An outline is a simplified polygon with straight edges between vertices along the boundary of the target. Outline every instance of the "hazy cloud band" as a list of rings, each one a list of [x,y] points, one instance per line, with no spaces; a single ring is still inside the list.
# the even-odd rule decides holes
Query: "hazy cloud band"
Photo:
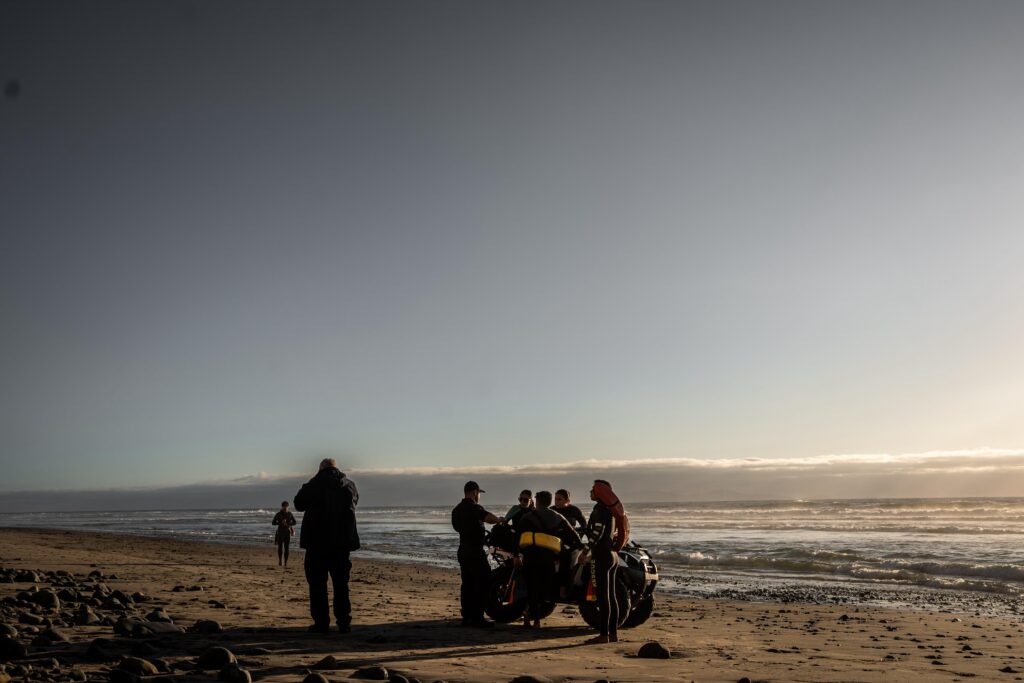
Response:
[[[1024,489],[1024,449],[981,449],[894,454],[837,454],[798,458],[587,460],[557,465],[537,464],[457,468],[453,467],[364,470],[349,471],[360,487],[364,505],[429,505],[455,503],[461,496],[461,485],[467,478],[477,479],[488,492],[483,502],[499,509],[512,502],[520,489],[569,488],[577,502],[585,502],[590,482],[597,477],[610,479],[625,501],[757,500],[762,499],[963,496],[1014,496]],[[232,480],[167,488],[0,492],[0,512],[29,511],[227,508],[236,507],[272,507],[284,499],[290,499],[310,474],[259,474]]]

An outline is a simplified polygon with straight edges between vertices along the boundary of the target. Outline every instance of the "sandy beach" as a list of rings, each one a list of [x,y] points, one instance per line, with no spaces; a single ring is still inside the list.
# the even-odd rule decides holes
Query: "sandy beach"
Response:
[[[273,548],[56,531],[2,529],[0,533],[0,589],[4,671],[0,680],[137,682],[140,678],[161,683],[210,680],[302,682],[312,671],[333,682],[376,676],[396,681],[508,681],[528,675],[553,681],[789,681],[1024,680],[1024,632],[1020,619],[978,616],[968,612],[933,613],[868,607],[694,600],[661,596],[653,618],[644,626],[623,632],[618,644],[584,645],[592,633],[572,609],[558,609],[539,633],[508,625],[485,631],[458,627],[458,576],[454,570],[354,557],[352,592],[354,624],[352,634],[309,635],[304,631],[309,622],[300,551],[294,547],[290,568],[278,568]],[[655,640],[671,653],[670,659],[637,658],[639,647]],[[227,648],[239,665],[222,670],[227,654],[213,647]]]

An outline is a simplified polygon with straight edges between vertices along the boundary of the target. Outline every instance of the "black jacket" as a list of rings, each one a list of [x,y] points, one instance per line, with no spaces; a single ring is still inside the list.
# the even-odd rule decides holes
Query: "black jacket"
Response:
[[[576,549],[582,547],[581,539],[570,523],[558,512],[550,508],[537,508],[525,512],[520,516],[516,530],[517,534],[517,547],[521,532],[531,531],[544,533],[558,537],[567,548]]]
[[[585,531],[588,525],[587,521],[582,512],[577,506],[570,504],[563,508],[555,508],[555,511],[562,515],[578,532]]]
[[[603,503],[596,503],[590,516],[586,532],[591,542],[591,547],[597,550],[608,552],[613,550],[615,521],[611,512]]]
[[[325,468],[300,488],[294,499],[295,509],[304,513],[300,533],[300,548],[317,551],[353,551],[360,547],[355,515],[355,509],[358,502],[358,492],[354,483],[336,468]]]

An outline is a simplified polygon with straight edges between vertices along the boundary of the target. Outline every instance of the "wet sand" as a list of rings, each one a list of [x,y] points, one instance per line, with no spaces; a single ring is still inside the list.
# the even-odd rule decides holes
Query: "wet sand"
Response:
[[[1024,680],[1024,627],[1020,618],[977,616],[968,612],[933,613],[849,605],[836,606],[660,597],[654,616],[642,627],[623,631],[619,644],[584,645],[593,633],[573,610],[559,607],[539,633],[513,624],[485,631],[458,627],[458,574],[453,570],[353,557],[353,631],[349,634],[311,635],[304,631],[310,622],[300,553],[295,542],[289,569],[278,568],[274,546],[254,547],[57,531],[1,529],[0,534],[0,581],[17,578],[16,583],[0,582],[0,618],[10,636],[0,644],[0,661],[6,659],[0,681],[109,681],[115,683],[247,680],[301,683],[311,671],[321,673],[327,681],[359,680],[385,666],[392,681],[510,681],[525,674],[553,681],[887,681]],[[215,651],[199,670],[195,662],[212,647],[228,648],[239,662],[222,670]],[[637,658],[641,645],[656,640],[673,655],[668,659]],[[85,626],[84,599],[100,623]],[[58,607],[46,590],[66,597]]]

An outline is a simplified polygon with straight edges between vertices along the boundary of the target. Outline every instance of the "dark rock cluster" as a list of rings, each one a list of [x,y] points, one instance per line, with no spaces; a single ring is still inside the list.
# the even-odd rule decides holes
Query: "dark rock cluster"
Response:
[[[0,683],[139,683],[143,680],[154,683],[177,683],[173,675],[178,671],[214,669],[218,679],[227,683],[251,683],[252,677],[231,652],[222,648],[212,648],[194,660],[185,660],[174,663],[160,657],[159,638],[180,636],[188,632],[204,634],[222,633],[223,627],[215,620],[201,620],[186,631],[164,608],[150,606],[151,598],[140,591],[131,593],[108,586],[118,577],[95,570],[85,574],[0,567],[0,584],[16,584],[0,602]],[[66,630],[82,626],[95,628],[97,637],[73,642]]]

